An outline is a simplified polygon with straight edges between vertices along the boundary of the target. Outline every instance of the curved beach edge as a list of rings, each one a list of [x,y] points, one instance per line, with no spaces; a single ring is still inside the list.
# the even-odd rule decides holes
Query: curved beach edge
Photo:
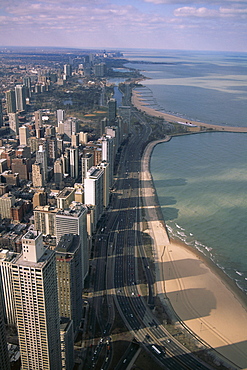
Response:
[[[134,89],[132,89],[132,104],[139,110],[146,113],[147,115],[159,118],[163,118],[166,121],[185,125],[193,131],[204,128],[205,129],[209,129],[218,131],[229,132],[243,133],[247,133],[247,127],[224,126],[214,124],[210,124],[181,118],[171,114],[161,112],[154,109],[148,106],[145,101],[143,101],[140,93]],[[140,80],[136,81],[140,83]]]
[[[184,324],[206,343],[220,354],[241,369],[247,368],[247,297],[229,277],[217,266],[203,254],[179,240],[170,239],[160,207],[149,166],[153,149],[157,144],[169,141],[170,136],[163,140],[159,140],[149,143],[145,149],[142,159],[141,178],[143,207],[149,229],[143,231],[150,235],[153,241],[156,278],[156,292],[162,302],[167,306],[167,298],[176,314]]]

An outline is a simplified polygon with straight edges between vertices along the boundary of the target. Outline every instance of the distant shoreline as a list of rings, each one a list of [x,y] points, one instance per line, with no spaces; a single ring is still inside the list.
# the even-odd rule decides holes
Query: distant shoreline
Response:
[[[203,128],[223,132],[230,132],[247,133],[247,127],[221,126],[223,125],[209,124],[205,123],[186,119],[170,114],[161,112],[149,107],[145,105],[145,101],[141,98],[141,94],[133,89],[132,90],[132,98],[131,102],[137,109],[142,111],[151,116],[155,117],[162,118],[167,121],[185,125],[193,132],[197,132]],[[140,82],[141,80],[135,81]]]

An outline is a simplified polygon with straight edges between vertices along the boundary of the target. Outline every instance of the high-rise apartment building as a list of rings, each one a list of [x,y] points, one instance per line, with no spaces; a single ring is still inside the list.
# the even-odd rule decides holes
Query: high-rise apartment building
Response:
[[[7,114],[11,113],[15,113],[16,111],[16,107],[15,92],[14,90],[11,90],[7,91],[5,95],[6,99],[6,102]]]
[[[103,63],[95,64],[94,67],[94,73],[96,77],[104,77],[106,73],[106,64],[102,62]]]
[[[54,162],[54,181],[57,186],[62,185],[62,183],[64,179],[63,165],[62,160],[63,159],[59,158]]]
[[[19,123],[18,114],[16,113],[9,113],[8,115],[9,119],[9,123],[10,133],[12,135],[19,135]]]
[[[47,154],[45,149],[44,151],[42,144],[41,146],[40,144],[39,149],[36,153],[36,163],[40,163],[42,168],[44,180],[44,182],[46,181],[48,177],[47,160]]]
[[[93,168],[94,162],[94,157],[92,153],[85,153],[82,158],[82,182],[84,185],[84,181],[87,175],[87,173],[92,166]]]
[[[26,89],[26,94],[29,99],[31,96],[31,78],[29,76],[25,76],[23,79],[23,83]]]
[[[26,126],[23,126],[19,127],[19,137],[20,145],[24,145],[27,146],[28,144],[29,131],[27,127]]]
[[[104,170],[101,169],[96,167],[91,167],[87,173],[87,177],[84,181],[84,200],[85,204],[91,205],[95,205],[95,214],[96,222],[99,220],[103,212],[103,180]]]
[[[72,187],[66,187],[58,194],[57,199],[57,208],[62,209],[69,209],[70,205],[75,199],[75,193],[76,189]]]
[[[124,134],[127,135],[130,131],[130,127],[131,111],[131,107],[129,106],[119,106],[118,108],[118,112],[121,117],[122,117],[123,122],[122,133],[120,134]]]
[[[19,179],[22,180],[29,180],[29,174],[31,170],[31,163],[30,159],[26,158],[14,158],[12,161],[12,169],[13,173],[19,173]]]
[[[69,234],[71,233],[80,236],[81,245],[82,265],[82,274],[83,282],[88,272],[88,268],[89,256],[87,238],[87,207],[81,204],[82,203],[72,202],[69,209],[59,210],[56,215],[56,233],[57,245],[64,234]]]
[[[79,132],[79,143],[82,144],[86,144],[88,141],[88,133],[86,132]]]
[[[79,145],[79,134],[72,133],[71,138],[71,147],[78,147]]]
[[[35,162],[32,166],[32,182],[34,187],[43,187],[45,183],[44,180],[44,178],[42,164],[40,163]]]
[[[110,188],[109,184],[110,174],[110,168],[109,163],[108,163],[105,161],[98,165],[98,168],[103,169],[104,172],[103,177],[103,204],[105,208],[108,206],[109,202],[109,194]]]
[[[40,110],[38,110],[34,112],[35,122],[35,129],[37,130],[40,128],[38,127],[42,127],[43,124],[42,119],[42,114]]]
[[[72,133],[73,134],[74,134],[78,133],[79,129],[79,124],[77,119],[75,118],[68,118],[65,122],[64,120],[63,126],[65,138],[67,140],[71,140]]]
[[[0,198],[0,215],[2,219],[5,218],[11,219],[12,218],[11,209],[15,202],[15,197],[13,194],[9,193],[4,193]]]
[[[12,276],[17,325],[21,356],[22,370],[61,370],[60,323],[58,300],[55,251],[47,249],[43,246],[43,239],[41,233],[33,231],[29,231],[22,237],[22,253],[12,265]]]
[[[34,193],[32,201],[33,203],[33,209],[37,206],[45,206],[47,203],[47,193],[44,191],[38,191]]]
[[[114,123],[117,115],[117,103],[116,99],[112,98],[108,101],[108,116],[110,124]]]
[[[0,98],[0,127],[4,126],[3,125],[3,113],[2,102]]]
[[[12,283],[12,273],[11,275],[12,268],[12,264],[18,256],[16,253],[7,249],[0,249],[0,283],[3,300],[4,306],[3,304],[4,310],[4,321],[9,325],[16,325],[14,299]]]
[[[109,186],[111,187],[113,183],[114,169],[114,157],[115,159],[114,152],[114,138],[109,135],[104,135],[102,139],[102,161],[107,161],[105,162],[109,163]]]
[[[25,111],[26,109],[26,94],[24,85],[16,85],[15,87],[15,91],[16,109],[18,111]]]
[[[57,112],[57,124],[59,124],[59,123],[64,121],[65,117],[65,111],[61,109],[58,109]]]
[[[77,179],[79,175],[79,151],[77,147],[70,147],[70,176],[75,179]]]
[[[64,74],[66,80],[67,78],[72,76],[72,66],[69,64],[65,64],[64,67]]]
[[[2,297],[0,294],[0,369],[3,370],[10,370],[10,366],[9,359],[7,344],[6,337],[5,328],[3,310],[3,306]]]
[[[68,318],[64,317],[60,317],[60,330],[61,348],[62,366],[62,370],[73,370],[74,366],[74,338],[73,325],[73,321]]]
[[[79,235],[68,234],[64,234],[61,238],[55,250],[56,254],[57,282],[58,280],[59,313],[61,317],[67,317],[73,320],[74,334],[78,331],[82,317],[82,306],[83,308],[82,299],[82,266],[81,243]]]
[[[39,231],[44,235],[48,235],[55,236],[56,234],[56,215],[58,211],[58,209],[54,207],[48,206],[50,205],[46,205],[44,206],[37,206],[33,209],[34,217],[34,224],[35,230]]]

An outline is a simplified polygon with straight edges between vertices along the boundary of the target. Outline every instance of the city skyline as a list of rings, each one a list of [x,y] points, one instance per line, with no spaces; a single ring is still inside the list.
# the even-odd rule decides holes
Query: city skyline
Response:
[[[236,51],[247,52],[247,0],[241,0],[141,0],[76,0],[72,3],[66,0],[13,0],[9,1],[3,0],[0,6],[0,31],[1,39],[0,46],[19,46],[91,48],[135,48],[201,50]]]

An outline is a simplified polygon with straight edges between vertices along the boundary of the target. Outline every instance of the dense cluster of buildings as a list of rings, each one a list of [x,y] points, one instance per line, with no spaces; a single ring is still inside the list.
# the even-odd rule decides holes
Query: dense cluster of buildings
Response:
[[[114,162],[121,143],[129,135],[130,115],[130,106],[117,107],[116,100],[112,98],[107,102],[109,115],[100,121],[100,135],[96,141],[88,141],[88,133],[80,131],[77,118],[67,117],[65,111],[60,109],[55,112],[57,120],[55,125],[47,124],[42,110],[35,111],[30,121],[24,123],[19,120],[21,112],[26,111],[26,104],[30,99],[33,87],[31,78],[24,75],[22,84],[18,83],[14,88],[6,91],[3,107],[8,117],[8,125],[3,125],[2,108],[0,126],[2,126],[0,141],[0,322],[0,369],[10,369],[9,355],[5,331],[5,325],[17,328],[22,369],[73,369],[74,361],[74,339],[78,331],[82,317],[84,282],[89,270],[89,259],[93,234],[102,215],[109,204],[110,190],[113,184]],[[95,75],[100,77],[105,74],[105,63],[94,64]],[[71,65],[67,64],[60,78],[66,80],[72,73]],[[50,84],[51,80],[40,78],[38,84],[44,88]]]

